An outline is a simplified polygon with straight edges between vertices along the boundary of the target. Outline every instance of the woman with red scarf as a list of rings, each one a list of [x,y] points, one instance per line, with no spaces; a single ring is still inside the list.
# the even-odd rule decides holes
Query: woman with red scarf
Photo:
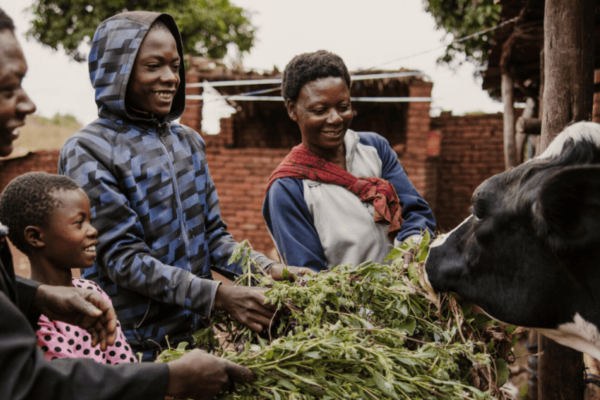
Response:
[[[289,117],[299,125],[303,142],[294,148],[273,173],[268,183],[263,212],[268,228],[275,242],[282,261],[290,265],[302,265],[315,271],[328,270],[331,266],[345,263],[357,264],[369,260],[381,262],[393,247],[411,237],[418,238],[426,229],[433,233],[435,220],[428,205],[411,183],[386,139],[373,132],[355,132],[349,129],[353,116],[350,93],[350,76],[342,59],[336,55],[322,50],[297,56],[286,66],[283,77],[282,92]]]

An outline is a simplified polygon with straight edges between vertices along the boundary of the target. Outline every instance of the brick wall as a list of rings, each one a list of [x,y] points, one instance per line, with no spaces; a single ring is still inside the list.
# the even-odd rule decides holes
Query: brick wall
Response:
[[[441,117],[432,119],[432,129],[441,133],[440,153],[436,160],[437,182],[435,186],[436,200],[432,207],[438,223],[438,231],[449,231],[458,225],[469,215],[470,199],[475,189],[486,179],[493,175],[504,171],[503,140],[503,118],[502,113],[460,116],[453,116],[449,113],[442,113]]]
[[[22,157],[0,160],[0,191],[3,191],[7,184],[13,179],[28,172],[37,171],[42,171],[50,173],[57,173],[59,154],[60,150],[42,150],[40,151],[32,152]]]
[[[427,148],[427,142],[431,123],[429,102],[413,102],[408,104],[406,123],[406,140],[404,149],[400,157],[401,162],[409,178],[415,187],[426,200],[430,202],[433,195],[434,186],[433,183],[435,172],[431,160],[428,159]],[[419,81],[415,81],[409,88],[409,97],[430,97],[433,84],[431,82]]]
[[[208,165],[220,198],[222,217],[228,225],[228,229],[237,240],[249,239],[253,247],[259,251],[266,252],[272,251],[274,247],[266,228],[261,212],[266,184],[271,173],[275,168],[288,153],[288,149],[227,149],[216,146],[207,146],[207,153]],[[44,171],[50,173],[57,173],[59,150],[36,151],[23,157],[0,160],[0,193],[9,182],[16,177],[31,171]]]
[[[208,164],[219,196],[222,216],[228,226],[228,230],[237,241],[248,239],[254,249],[275,258],[274,246],[269,235],[261,212],[266,185],[270,174],[287,154],[289,150],[285,149],[228,149],[207,147],[207,154]]]
[[[412,182],[429,203],[434,211],[440,231],[449,230],[455,227],[467,216],[472,193],[480,183],[491,176],[504,170],[503,157],[502,114],[457,116],[445,113],[429,122],[429,103],[410,103],[407,113],[408,130],[406,144],[400,147],[400,159]],[[274,256],[274,246],[268,233],[261,213],[265,187],[270,174],[286,155],[290,149],[238,148],[231,149],[218,145],[207,144],[208,163],[220,198],[222,215],[230,231],[236,240],[249,239],[254,248]],[[31,153],[23,157],[0,161],[0,191],[14,178],[29,171],[56,172],[59,150],[50,150]],[[411,96],[427,96],[432,85],[424,81],[422,87],[416,86]],[[223,120],[223,125],[231,123]]]
[[[28,172],[37,171],[42,171],[50,173],[57,173],[59,154],[60,150],[42,150],[30,153],[22,157],[0,160],[0,192],[2,192],[9,182],[15,178]],[[28,277],[30,273],[30,266],[29,261],[25,255],[18,250],[9,242],[13,258],[13,262],[16,274],[23,277]],[[74,276],[80,276],[76,272]]]

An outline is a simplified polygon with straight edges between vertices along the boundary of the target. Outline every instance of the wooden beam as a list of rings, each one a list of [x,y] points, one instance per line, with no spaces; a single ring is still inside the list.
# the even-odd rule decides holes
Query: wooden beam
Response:
[[[544,16],[544,83],[542,129],[541,142],[536,153],[541,154],[557,135],[571,122],[591,119],[593,102],[594,46],[594,30],[595,0],[546,0]],[[558,344],[547,338],[539,341],[543,352],[539,359],[539,398],[545,400],[582,400],[584,392],[583,373],[584,369],[583,354]]]
[[[523,116],[517,120],[516,127],[517,134],[525,134],[540,135],[541,133],[542,123],[540,119],[536,118],[527,118]]]
[[[514,87],[513,80],[509,73],[502,73],[502,98],[504,105],[504,113],[503,117],[504,127],[504,150],[505,168],[508,169],[516,166],[517,164],[516,148],[515,143],[515,124],[514,101]]]

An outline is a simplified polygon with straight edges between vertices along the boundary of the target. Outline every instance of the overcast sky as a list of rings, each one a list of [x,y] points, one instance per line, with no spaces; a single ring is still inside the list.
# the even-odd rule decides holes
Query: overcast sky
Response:
[[[481,81],[473,77],[474,66],[466,63],[456,71],[435,64],[435,60],[443,53],[443,49],[412,57],[411,55],[439,47],[453,38],[444,36],[444,32],[435,30],[433,18],[423,11],[422,0],[371,0],[367,1],[347,0],[231,0],[234,4],[251,11],[251,21],[258,27],[256,46],[244,58],[244,67],[270,70],[276,65],[281,71],[292,57],[300,53],[324,49],[337,53],[344,59],[350,70],[365,69],[381,65],[381,69],[411,68],[423,71],[434,82],[432,111],[451,110],[456,115],[474,111],[495,112],[502,110],[502,104],[492,100],[481,88]],[[50,117],[56,113],[71,114],[84,124],[96,118],[97,112],[86,64],[73,61],[63,53],[46,48],[34,40],[26,41],[24,34],[29,29],[30,13],[23,12],[32,0],[0,0],[0,5],[15,21],[17,34],[29,65],[29,71],[23,84],[37,106],[39,114]]]

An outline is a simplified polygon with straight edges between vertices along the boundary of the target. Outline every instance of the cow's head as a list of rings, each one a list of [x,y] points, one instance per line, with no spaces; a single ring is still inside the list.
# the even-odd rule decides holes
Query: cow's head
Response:
[[[433,288],[438,291],[451,291],[476,304],[495,319],[512,324],[543,329],[543,333],[561,343],[585,352],[600,360],[600,125],[586,122],[572,125],[559,135],[543,155],[520,166],[492,177],[478,187],[472,197],[472,215],[451,232],[436,239],[432,244],[426,264],[426,273]]]

